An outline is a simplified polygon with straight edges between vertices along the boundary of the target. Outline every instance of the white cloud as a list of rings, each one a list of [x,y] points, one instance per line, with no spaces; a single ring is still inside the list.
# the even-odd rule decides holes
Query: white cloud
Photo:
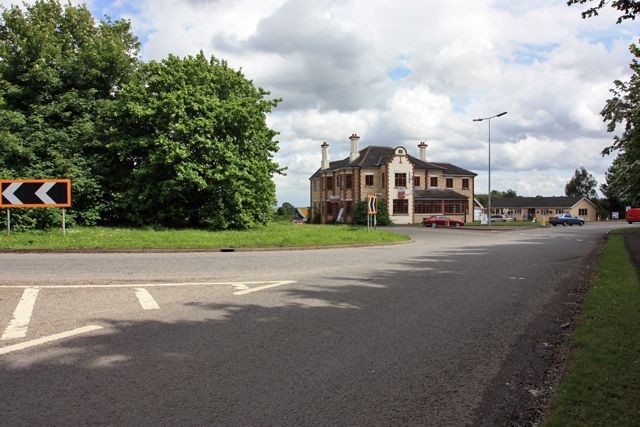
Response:
[[[347,156],[349,151],[348,136],[354,131],[362,136],[361,145],[403,145],[417,155],[417,143],[425,139],[429,144],[428,155],[431,160],[454,163],[478,173],[477,189],[486,189],[487,122],[473,123],[471,119],[508,111],[508,115],[491,121],[494,189],[515,188],[520,195],[560,195],[576,167],[584,166],[601,181],[611,159],[600,157],[600,151],[612,141],[599,114],[614,80],[629,78],[629,44],[637,40],[640,24],[633,21],[615,25],[617,13],[607,6],[599,17],[583,20],[579,14],[585,7],[567,7],[565,1],[539,0],[516,2],[509,0],[394,1],[346,0],[139,0],[139,13],[128,14],[137,33],[147,35],[142,51],[144,59],[160,59],[169,54],[195,54],[200,50],[227,59],[232,67],[242,68],[246,76],[285,100],[269,118],[269,124],[280,132],[278,161],[289,168],[287,177],[276,177],[278,200],[308,205],[308,177],[319,167],[321,141],[329,142],[332,161]],[[402,65],[412,73],[392,81],[388,73]]]

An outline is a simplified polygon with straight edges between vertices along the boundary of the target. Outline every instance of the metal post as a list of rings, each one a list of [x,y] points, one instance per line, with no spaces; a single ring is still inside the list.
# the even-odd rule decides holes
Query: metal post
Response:
[[[487,214],[488,220],[488,228],[492,227],[491,226],[491,148],[490,144],[491,140],[490,138],[491,122],[491,117],[488,120],[488,216]]]
[[[7,209],[7,235],[10,235],[11,226],[10,209]]]
[[[491,165],[491,150],[490,146],[491,138],[491,119],[494,118],[504,116],[508,112],[503,112],[489,117],[473,119],[473,121],[478,122],[486,120],[488,121],[488,203],[487,212],[488,228],[492,227],[491,226]]]
[[[62,231],[63,237],[66,236],[66,223],[65,212],[65,208],[62,208]]]

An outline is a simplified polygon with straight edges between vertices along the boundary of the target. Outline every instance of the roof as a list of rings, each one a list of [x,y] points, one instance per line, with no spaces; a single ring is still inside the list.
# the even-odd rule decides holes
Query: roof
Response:
[[[434,165],[441,167],[444,171],[444,175],[456,175],[469,176],[467,175],[477,176],[477,174],[468,170],[462,168],[452,164],[448,163],[431,163]]]
[[[588,199],[582,196],[568,197],[554,197],[522,197],[498,199],[492,199],[492,208],[568,208],[572,207],[583,199],[589,201],[589,203],[594,204]]]
[[[458,200],[467,200],[468,197],[449,189],[439,189],[431,188],[433,189],[419,190],[414,190],[414,199],[419,200],[419,199]]]
[[[359,155],[354,161],[350,161],[350,157],[341,160],[330,162],[328,170],[336,170],[346,168],[362,167],[363,168],[378,167],[387,163],[395,154],[395,148],[391,147],[375,146],[368,146],[359,151]],[[410,161],[419,169],[433,169],[442,170],[445,175],[463,175],[476,176],[477,174],[467,170],[448,163],[436,163],[423,161],[411,155],[407,155]],[[310,178],[311,179],[320,177],[323,170],[319,168]]]
[[[308,218],[308,212],[309,208],[303,207],[305,208],[295,208],[295,210],[296,214],[300,215],[301,218]]]

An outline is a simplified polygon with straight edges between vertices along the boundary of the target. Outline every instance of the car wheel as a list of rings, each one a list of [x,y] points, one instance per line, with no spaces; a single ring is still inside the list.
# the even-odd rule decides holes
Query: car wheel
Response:
[[[435,222],[431,224],[432,229],[433,228],[436,228],[437,226],[437,225]]]
[[[581,221],[579,224],[579,226],[583,226],[584,225],[584,221]]]
[[[629,224],[632,224],[632,221],[628,221]]]

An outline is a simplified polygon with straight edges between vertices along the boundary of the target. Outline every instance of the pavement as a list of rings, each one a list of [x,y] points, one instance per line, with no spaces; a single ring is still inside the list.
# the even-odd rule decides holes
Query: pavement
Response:
[[[398,231],[411,235],[415,242],[407,245],[323,250],[219,253],[64,254],[0,254],[0,425],[178,424],[183,425],[327,425],[411,424],[434,425],[504,424],[520,418],[525,398],[550,394],[539,390],[555,352],[556,332],[571,317],[590,262],[612,224],[590,224],[586,226],[486,232],[399,227]],[[534,410],[528,419],[541,416]]]

